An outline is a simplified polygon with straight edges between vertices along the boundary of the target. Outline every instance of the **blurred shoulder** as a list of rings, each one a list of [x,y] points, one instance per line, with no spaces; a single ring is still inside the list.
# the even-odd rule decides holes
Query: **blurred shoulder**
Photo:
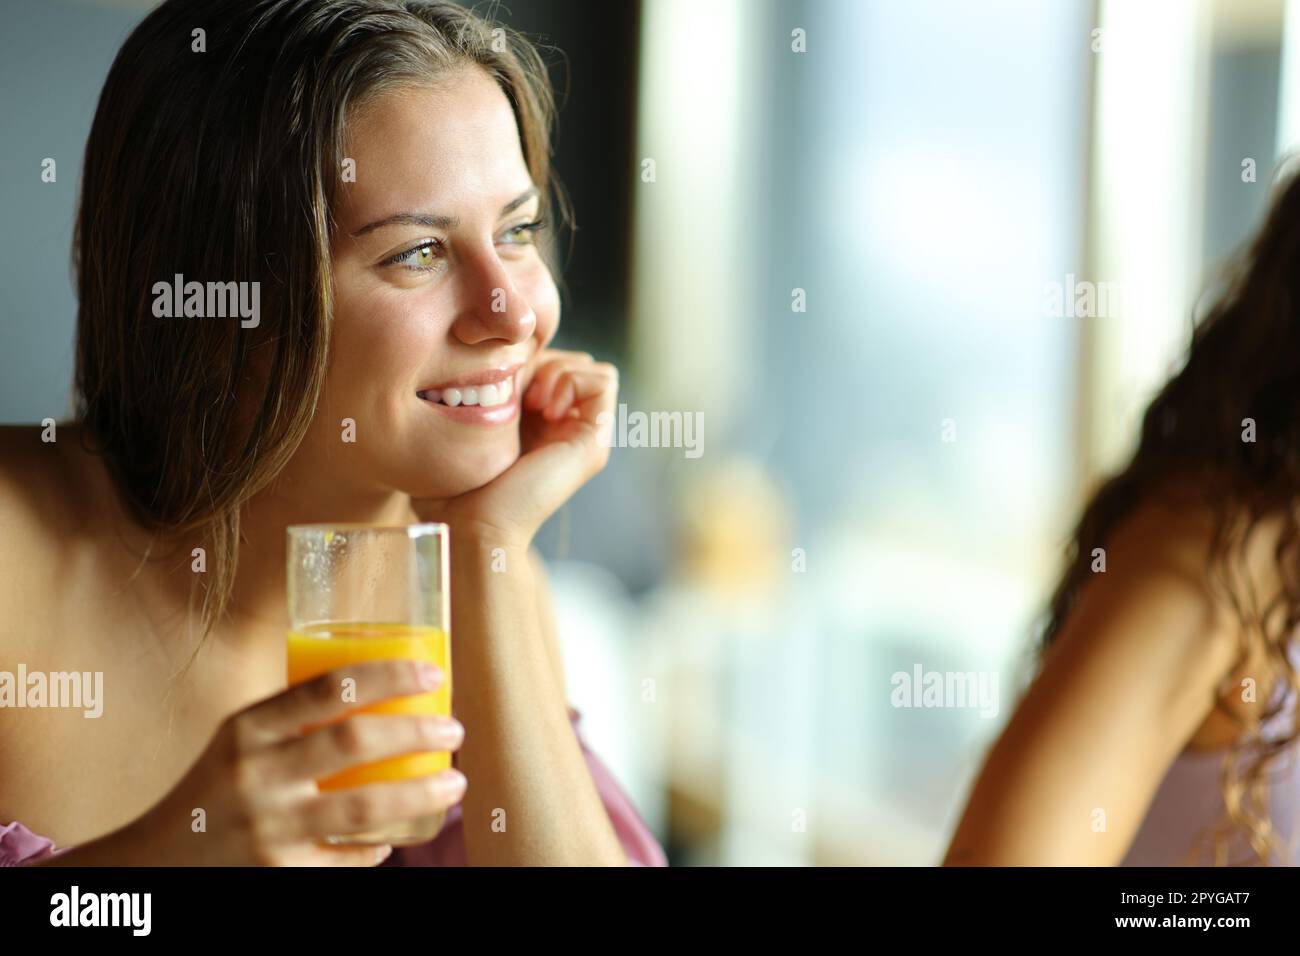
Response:
[[[1187,477],[1169,477],[1152,484],[1114,526],[1106,543],[1107,571],[1116,561],[1124,572],[1136,575],[1144,571],[1182,574],[1198,585],[1208,584],[1206,573],[1219,521],[1219,516],[1204,487]]]
[[[1171,576],[1180,579],[1194,592],[1213,602],[1218,611],[1230,611],[1218,582],[1218,559],[1227,554],[1235,565],[1235,570],[1258,594],[1274,592],[1281,583],[1275,552],[1288,523],[1285,508],[1262,509],[1253,516],[1225,501],[1214,500],[1208,488],[1190,476],[1171,476],[1154,483],[1115,526],[1104,543],[1107,572],[1118,569],[1121,577],[1140,580],[1153,576]]]
[[[1128,591],[1130,600],[1145,602],[1173,602],[1195,612],[1200,623],[1189,634],[1180,651],[1195,659],[1187,664],[1211,680],[1211,709],[1189,743],[1196,749],[1227,745],[1258,718],[1259,700],[1268,700],[1274,683],[1283,676],[1273,662],[1277,659],[1256,627],[1243,620],[1282,598],[1284,586],[1278,548],[1287,535],[1295,533],[1286,503],[1260,508],[1253,514],[1227,502],[1211,499],[1205,486],[1188,477],[1170,477],[1155,485],[1114,529],[1106,545],[1107,589],[1112,596]],[[1247,677],[1258,690],[1244,702],[1239,688]],[[1271,618],[1271,628],[1276,629],[1281,618]]]

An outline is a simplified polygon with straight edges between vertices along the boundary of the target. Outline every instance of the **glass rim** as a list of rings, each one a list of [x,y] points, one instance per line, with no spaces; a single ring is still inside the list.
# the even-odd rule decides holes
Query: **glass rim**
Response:
[[[286,527],[286,533],[290,535],[298,535],[306,533],[319,533],[329,531],[378,533],[403,533],[410,537],[427,534],[439,534],[444,535],[449,532],[449,526],[439,522],[421,522],[405,525],[376,525],[359,522],[339,522],[337,523],[319,523],[292,525]]]

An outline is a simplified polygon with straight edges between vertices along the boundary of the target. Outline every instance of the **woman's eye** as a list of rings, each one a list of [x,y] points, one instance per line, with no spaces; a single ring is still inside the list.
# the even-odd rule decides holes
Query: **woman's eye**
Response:
[[[432,269],[440,255],[442,244],[440,240],[428,240],[403,252],[397,254],[385,260],[385,264],[401,265],[413,271],[428,271]]]
[[[444,243],[439,238],[424,241],[385,260],[384,265],[398,265],[409,271],[426,272],[433,271],[438,265],[438,260],[443,257]],[[534,240],[534,235],[546,225],[545,220],[539,219],[513,227],[504,233],[502,241],[506,244],[531,244]]]
[[[520,244],[533,242],[534,234],[546,226],[546,222],[540,218],[532,222],[524,223],[507,230],[504,234],[508,243]]]

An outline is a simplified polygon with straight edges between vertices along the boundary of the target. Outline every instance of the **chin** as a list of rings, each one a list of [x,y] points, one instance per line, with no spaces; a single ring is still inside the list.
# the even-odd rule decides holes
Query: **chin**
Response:
[[[409,478],[398,485],[403,492],[415,498],[444,499],[470,492],[487,484],[506,471],[519,458],[519,444],[517,435],[512,435],[510,439],[485,447],[463,448],[443,448],[418,461],[406,463],[402,470]]]

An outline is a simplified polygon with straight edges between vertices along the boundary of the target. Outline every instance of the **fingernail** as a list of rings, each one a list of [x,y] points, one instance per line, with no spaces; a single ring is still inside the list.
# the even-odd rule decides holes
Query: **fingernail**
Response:
[[[375,848],[375,856],[376,862],[381,862],[386,859],[391,855],[393,849],[391,845],[384,845]]]

